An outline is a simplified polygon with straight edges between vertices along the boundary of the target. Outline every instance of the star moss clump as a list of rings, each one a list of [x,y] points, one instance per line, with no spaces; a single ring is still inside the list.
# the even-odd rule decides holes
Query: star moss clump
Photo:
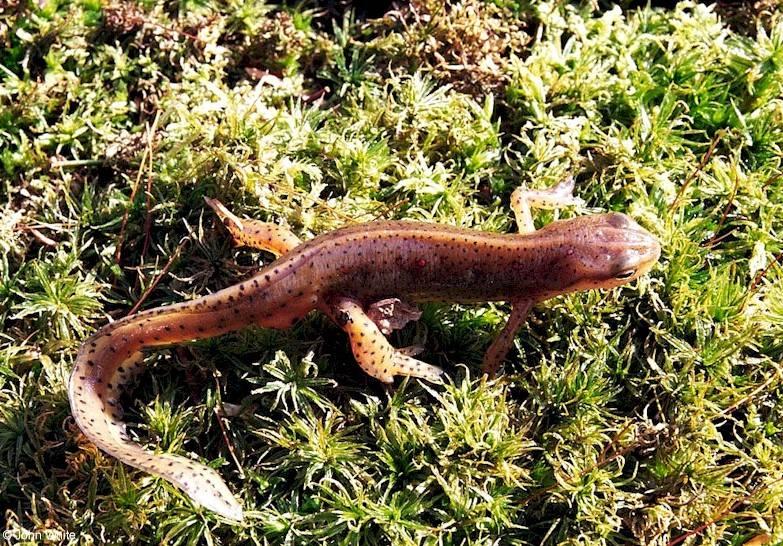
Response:
[[[447,4],[418,0],[371,20],[311,2],[15,0],[0,8],[0,502],[6,528],[22,538],[26,532],[62,532],[63,543],[278,544],[773,544],[783,542],[783,174],[783,20],[773,7],[750,13],[742,26],[730,26],[708,6],[684,1],[672,8],[597,8],[595,4],[469,0]],[[424,305],[422,319],[391,336],[395,346],[422,345],[423,359],[447,370],[444,386],[403,379],[388,389],[360,373],[339,328],[315,313],[284,332],[254,329],[151,353],[139,386],[123,398],[130,434],[153,450],[196,454],[223,475],[246,509],[247,522],[232,527],[190,501],[171,485],[106,457],[81,435],[69,414],[66,382],[81,340],[113,317],[202,295],[244,279],[272,257],[232,246],[201,197],[219,198],[237,214],[284,223],[304,239],[343,225],[380,218],[434,221],[497,232],[512,232],[508,196],[520,183],[541,189],[573,173],[583,208],[535,212],[538,227],[559,218],[610,210],[626,212],[661,240],[663,256],[649,275],[628,287],[560,296],[536,307],[497,381],[480,378],[480,358],[510,309],[505,305]]]

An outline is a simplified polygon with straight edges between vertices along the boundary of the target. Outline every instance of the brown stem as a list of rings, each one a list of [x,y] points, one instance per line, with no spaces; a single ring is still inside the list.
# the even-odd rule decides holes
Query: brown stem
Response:
[[[161,271],[147,288],[128,314],[128,316],[135,314],[149,295],[155,288],[160,281],[168,272],[173,263],[179,256],[182,250],[189,240],[187,238],[179,245]]]
[[[708,149],[705,153],[696,169],[690,174],[684,183],[680,188],[674,200],[668,209],[673,212],[684,192],[691,183],[698,173],[702,171],[713,154],[718,144],[725,133],[725,130],[719,130],[715,135],[712,140]]]

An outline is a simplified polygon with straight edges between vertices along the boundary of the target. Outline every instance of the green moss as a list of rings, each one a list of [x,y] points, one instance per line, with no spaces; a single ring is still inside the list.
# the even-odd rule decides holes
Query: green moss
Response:
[[[73,543],[272,544],[740,544],[769,535],[771,543],[783,542],[783,369],[783,176],[783,24],[778,13],[761,13],[753,36],[738,34],[707,6],[684,2],[672,9],[599,9],[589,4],[466,1],[446,7],[420,0],[380,20],[332,19],[317,5],[236,1],[147,2],[18,2],[0,12],[0,493],[8,530],[73,530]],[[316,314],[286,332],[252,329],[154,354],[139,385],[124,401],[132,434],[155,449],[196,453],[225,476],[248,510],[247,525],[225,526],[171,486],[103,455],[81,436],[69,415],[65,383],[80,341],[110,318],[122,316],[144,295],[143,308],[181,301],[230,285],[271,259],[263,253],[233,248],[201,197],[218,197],[240,215],[285,222],[303,239],[349,223],[379,218],[423,219],[493,231],[513,231],[507,196],[517,186],[545,187],[576,173],[580,210],[536,211],[535,224],[603,210],[625,211],[660,238],[664,255],[649,276],[627,287],[561,296],[536,307],[497,382],[477,377],[481,356],[507,315],[507,305],[425,305],[422,320],[391,336],[395,346],[423,345],[423,358],[448,370],[444,386],[401,380],[388,389],[361,374],[339,329]],[[214,414],[223,403],[233,412],[222,429]]]

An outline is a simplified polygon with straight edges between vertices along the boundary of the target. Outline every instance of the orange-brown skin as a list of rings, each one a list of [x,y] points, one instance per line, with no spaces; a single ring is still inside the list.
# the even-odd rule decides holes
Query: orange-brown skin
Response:
[[[376,222],[345,227],[300,244],[291,233],[268,224],[237,219],[216,201],[210,203],[238,240],[285,254],[248,280],[197,300],[153,309],[109,324],[85,342],[77,357],[69,388],[72,411],[83,432],[99,447],[128,464],[166,478],[186,492],[195,501],[231,520],[242,520],[242,509],[216,472],[187,458],[169,454],[153,454],[125,438],[117,392],[139,370],[142,349],[220,335],[252,324],[269,328],[286,328],[314,309],[331,316],[348,334],[356,360],[370,374],[385,382],[393,381],[393,375],[410,375],[435,380],[441,371],[393,348],[366,311],[373,303],[395,297],[404,302],[442,301],[459,302],[511,301],[515,305],[509,324],[488,351],[483,367],[491,376],[505,355],[528,309],[535,303],[559,294],[590,288],[609,288],[626,283],[649,271],[661,252],[657,241],[628,217],[617,213],[589,216],[553,223],[528,235],[487,233],[441,225],[400,221]]]

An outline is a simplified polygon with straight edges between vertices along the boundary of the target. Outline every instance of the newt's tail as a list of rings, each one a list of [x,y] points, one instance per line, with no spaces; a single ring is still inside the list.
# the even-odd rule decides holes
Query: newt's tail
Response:
[[[79,427],[96,446],[127,464],[164,478],[182,490],[195,502],[231,520],[240,521],[244,518],[242,508],[215,470],[184,457],[170,454],[156,454],[143,448],[126,437],[119,400],[120,388],[142,370],[142,348],[186,341],[217,335],[245,326],[247,322],[245,314],[221,300],[219,292],[196,301],[164,307],[135,315],[108,325],[86,341],[79,351],[69,384],[69,396],[72,412]]]

